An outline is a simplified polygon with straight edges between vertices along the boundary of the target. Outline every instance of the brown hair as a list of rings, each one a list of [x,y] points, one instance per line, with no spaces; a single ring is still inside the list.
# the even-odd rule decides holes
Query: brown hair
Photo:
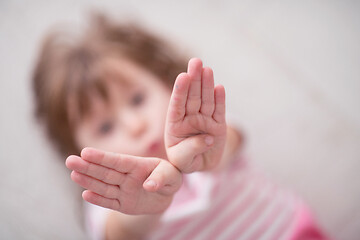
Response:
[[[32,80],[35,99],[35,116],[44,123],[48,135],[59,151],[62,156],[79,153],[79,149],[74,140],[72,125],[69,116],[69,98],[74,97],[81,116],[86,114],[89,104],[89,90],[95,90],[106,99],[107,95],[106,90],[103,84],[107,70],[103,63],[107,57],[125,57],[150,71],[160,78],[167,86],[172,87],[174,80],[179,73],[186,70],[187,58],[180,56],[171,45],[134,24],[120,24],[112,22],[102,15],[98,14],[92,16],[89,29],[79,38],[66,32],[50,32],[44,40],[34,71]]]

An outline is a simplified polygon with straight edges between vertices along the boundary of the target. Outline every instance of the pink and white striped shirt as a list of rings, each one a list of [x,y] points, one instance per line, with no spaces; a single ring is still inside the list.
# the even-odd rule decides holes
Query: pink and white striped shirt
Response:
[[[179,191],[175,194],[173,202],[164,214],[158,227],[149,235],[148,240],[209,240],[213,239],[228,240],[238,239],[251,240],[291,240],[328,239],[318,229],[309,211],[303,202],[290,192],[285,191],[266,179],[263,174],[238,156],[227,169],[217,173],[201,172],[184,175],[184,182]],[[110,210],[86,203],[86,226],[91,239],[104,239],[104,226],[107,214]]]
[[[244,160],[238,158],[224,171],[217,173],[202,172],[184,175],[184,184],[174,197],[173,203],[165,213],[159,227],[150,235],[149,240],[167,240],[202,239],[206,240],[217,239],[246,239],[250,240],[261,239],[268,240],[291,239],[326,239],[316,226],[307,208],[302,201],[289,192],[282,189],[265,179],[263,174],[247,164]]]

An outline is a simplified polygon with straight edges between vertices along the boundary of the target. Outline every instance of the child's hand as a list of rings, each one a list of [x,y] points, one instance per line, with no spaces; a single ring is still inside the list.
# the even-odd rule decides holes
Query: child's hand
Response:
[[[177,167],[181,171],[187,173],[202,170],[210,169],[217,165],[223,154],[226,138],[225,103],[225,91],[223,86],[219,85],[214,88],[214,81],[212,69],[202,67],[202,63],[200,59],[190,59],[187,73],[181,73],[176,80],[170,101],[167,117],[165,133],[165,145],[169,161]]]
[[[66,166],[72,170],[71,177],[74,182],[87,189],[82,195],[85,200],[96,205],[116,210],[126,214],[150,214],[161,213],[170,205],[174,193],[180,188],[182,181],[182,174],[172,165],[168,161],[157,158],[148,158],[125,155],[106,152],[90,148],[85,148],[81,153],[81,157],[75,156],[69,156],[66,161]]]

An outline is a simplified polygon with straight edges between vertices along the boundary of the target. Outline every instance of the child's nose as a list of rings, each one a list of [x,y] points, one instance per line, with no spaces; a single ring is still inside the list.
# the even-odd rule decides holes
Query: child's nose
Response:
[[[147,126],[145,119],[139,114],[137,114],[133,112],[128,112],[122,116],[123,123],[127,132],[134,137],[138,137],[144,133],[146,129],[146,124]]]

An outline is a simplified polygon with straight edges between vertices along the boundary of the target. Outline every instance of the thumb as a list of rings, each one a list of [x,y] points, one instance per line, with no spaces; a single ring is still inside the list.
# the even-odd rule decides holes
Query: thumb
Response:
[[[178,191],[181,186],[182,182],[182,175],[179,170],[175,167],[169,162],[165,160],[161,160],[160,162],[150,175],[144,182],[143,186],[146,191],[153,192],[158,192],[165,195],[171,195]]]
[[[214,137],[210,135],[206,134],[202,134],[198,135],[192,136],[183,140],[177,144],[167,149],[168,158],[170,162],[184,173],[188,173],[196,171],[201,170],[205,167],[205,163],[202,154],[207,151],[213,146],[214,142]]]

